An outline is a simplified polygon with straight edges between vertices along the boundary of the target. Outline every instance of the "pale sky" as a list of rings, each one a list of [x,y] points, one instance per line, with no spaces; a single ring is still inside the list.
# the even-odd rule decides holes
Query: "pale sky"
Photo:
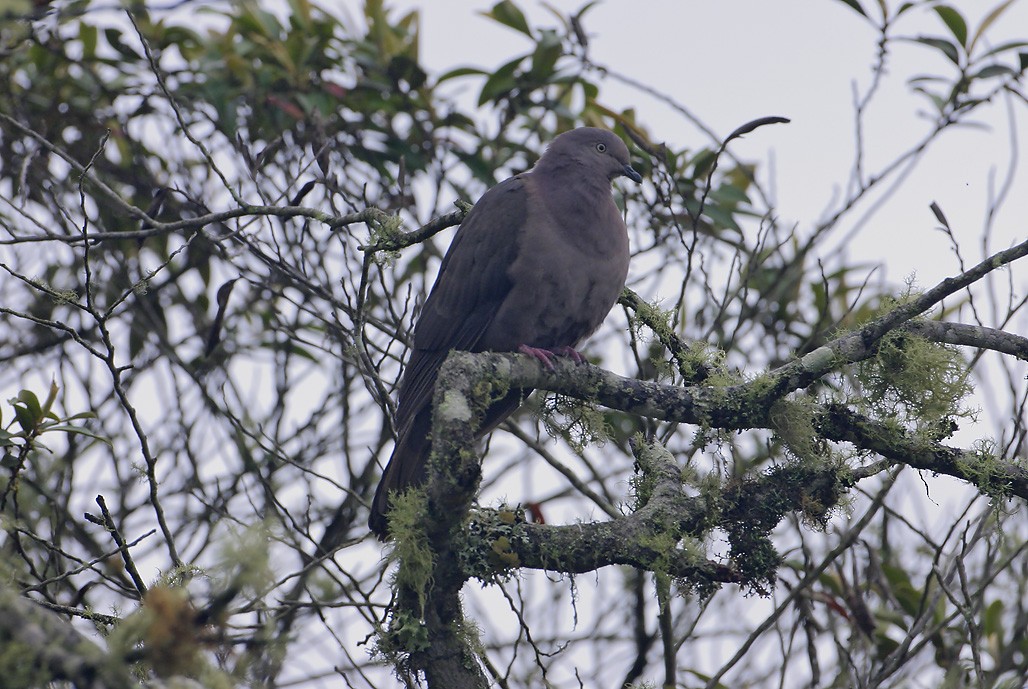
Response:
[[[854,157],[854,88],[862,92],[870,84],[877,36],[870,26],[842,2],[730,0],[724,2],[607,0],[592,8],[584,18],[593,60],[656,88],[687,107],[722,137],[746,121],[766,115],[786,115],[793,123],[764,128],[731,145],[737,156],[760,161],[766,180],[772,160],[780,217],[803,231],[813,226],[844,192]],[[998,187],[1010,160],[1009,112],[1021,130],[1028,121],[1026,105],[999,100],[976,119],[990,127],[950,132],[932,148],[896,196],[878,211],[847,251],[858,261],[886,264],[887,279],[896,284],[913,273],[924,288],[956,270],[956,262],[928,207],[935,200],[943,208],[969,262],[977,262],[992,178]],[[434,73],[462,64],[492,68],[532,47],[526,37],[479,15],[494,4],[483,0],[388,3],[392,8],[420,8],[422,61]],[[865,134],[865,171],[875,172],[927,133],[931,123],[919,114],[931,106],[925,97],[912,93],[907,80],[918,74],[951,75],[953,67],[936,51],[916,43],[894,44],[887,76],[867,116]],[[614,108],[634,107],[654,138],[678,147],[696,148],[709,144],[702,134],[655,99],[610,81],[600,91]],[[1014,194],[997,219],[994,252],[1027,232],[1028,193]],[[898,36],[949,35],[943,23],[931,9],[916,8],[901,16],[891,33]],[[1026,35],[1028,2],[1015,2],[988,33],[992,45]],[[974,0],[954,3],[967,19],[971,36],[996,1]],[[556,26],[556,20],[540,1],[524,0],[518,3],[533,25]],[[572,13],[584,3],[555,0],[553,6]],[[351,16],[359,17],[359,1],[343,2]],[[1020,171],[1014,188],[1028,189],[1028,175]],[[842,228],[848,228],[863,215],[858,211]]]

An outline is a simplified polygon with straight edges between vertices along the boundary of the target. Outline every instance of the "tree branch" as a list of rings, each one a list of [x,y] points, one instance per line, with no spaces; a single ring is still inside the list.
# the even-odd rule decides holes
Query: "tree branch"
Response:
[[[17,678],[31,684],[41,685],[57,680],[69,681],[78,687],[94,689],[128,689],[137,685],[130,679],[123,662],[110,656],[96,645],[81,635],[60,616],[37,605],[29,599],[22,597],[7,587],[0,587],[0,642],[8,654],[17,649],[20,656],[20,667],[25,668],[26,676]]]

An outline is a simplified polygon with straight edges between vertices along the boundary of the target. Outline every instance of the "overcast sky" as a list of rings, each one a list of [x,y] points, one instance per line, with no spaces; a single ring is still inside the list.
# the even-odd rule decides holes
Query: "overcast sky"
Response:
[[[592,8],[585,16],[592,60],[659,89],[694,112],[709,127],[723,136],[746,121],[769,114],[792,118],[790,125],[764,128],[731,145],[737,155],[764,163],[765,180],[773,167],[780,217],[796,223],[801,232],[815,224],[843,192],[854,158],[854,91],[868,88],[878,35],[851,9],[838,0],[731,1],[608,0]],[[1026,105],[999,100],[977,119],[988,127],[949,133],[929,152],[900,191],[881,208],[847,249],[854,260],[885,264],[887,279],[896,284],[913,273],[924,288],[956,270],[956,261],[928,206],[936,200],[946,213],[969,262],[978,260],[991,183],[999,185],[1011,161],[1010,112],[1018,128],[1028,122]],[[461,64],[493,68],[530,48],[528,38],[479,15],[494,3],[480,0],[449,0],[431,3],[404,0],[388,3],[397,9],[420,8],[422,62],[435,73]],[[920,114],[929,109],[927,98],[911,93],[908,78],[922,74],[952,75],[953,66],[929,47],[909,43],[893,45],[888,74],[867,117],[865,135],[865,171],[874,172],[919,140],[931,126]],[[664,105],[637,91],[611,81],[603,87],[603,99],[617,108],[634,107],[654,138],[678,147],[696,148],[708,144],[703,135]],[[1022,191],[1005,206],[997,221],[995,250],[1025,234],[1028,192]],[[902,16],[891,33],[899,36],[948,35],[943,22],[929,8],[917,8]],[[1028,35],[1028,2],[1015,2],[988,34],[993,45]],[[996,1],[971,0],[955,3],[967,19],[971,36]],[[534,26],[556,26],[556,19],[536,0],[518,2]],[[573,13],[583,3],[555,0],[551,5]],[[360,17],[360,1],[344,2],[352,16]],[[1028,189],[1028,175],[1021,171],[1015,183],[1022,190]],[[859,212],[843,225],[848,227],[862,216]]]
[[[736,156],[760,162],[763,180],[775,190],[779,219],[806,235],[845,194],[855,155],[854,93],[863,94],[870,84],[877,51],[877,33],[851,9],[839,0],[730,0],[719,2],[660,0],[608,0],[592,8],[585,17],[592,60],[660,90],[695,113],[705,125],[724,137],[742,123],[767,115],[789,116],[791,124],[765,127],[732,144]],[[924,289],[959,272],[958,261],[928,206],[936,201],[946,214],[969,267],[984,257],[982,243],[989,204],[1015,164],[1028,122],[1028,104],[1001,98],[976,113],[979,126],[945,132],[892,195],[879,205],[882,193],[871,194],[840,226],[832,240],[843,243],[851,262],[883,266],[879,275],[895,287],[912,277]],[[887,64],[887,74],[866,116],[864,134],[865,174],[874,174],[922,139],[932,128],[929,100],[911,91],[909,79],[926,73],[952,77],[954,67],[936,51],[912,42],[893,42]],[[395,1],[388,4],[399,11],[421,8],[421,61],[435,75],[453,67],[471,65],[491,69],[532,48],[527,37],[479,15],[494,4],[484,0],[447,0],[443,2]],[[610,80],[602,88],[603,101],[616,109],[632,107],[655,140],[692,150],[710,144],[703,134],[666,106],[638,91]],[[1028,231],[1028,173],[1017,169],[1007,201],[995,217],[989,254],[1022,240]],[[999,432],[995,425],[1009,415],[1004,393],[996,395],[989,385],[980,385],[969,405],[984,409],[984,428],[965,423],[953,442],[966,443]],[[911,9],[892,27],[892,36],[950,36],[941,19],[928,7]],[[1028,37],[1028,0],[1016,0],[988,34],[987,46]],[[971,0],[955,3],[968,21],[970,36],[998,1]],[[556,19],[536,0],[519,1],[532,26],[556,26]],[[1025,266],[1018,264],[997,282],[1004,292],[1012,286],[1020,297],[1028,287]],[[1020,334],[1028,330],[1028,317],[1023,315],[1005,328]],[[948,509],[937,487],[931,504],[918,510]],[[349,0],[343,4],[354,18],[360,18],[362,2]],[[583,3],[552,0],[564,12],[574,12]],[[986,358],[986,375],[992,379],[998,357]],[[847,239],[854,224],[862,224],[860,232]],[[987,325],[994,325],[987,311],[980,312]],[[467,88],[476,97],[481,81]],[[937,521],[926,512],[924,524]],[[876,1],[860,0],[868,8]]]

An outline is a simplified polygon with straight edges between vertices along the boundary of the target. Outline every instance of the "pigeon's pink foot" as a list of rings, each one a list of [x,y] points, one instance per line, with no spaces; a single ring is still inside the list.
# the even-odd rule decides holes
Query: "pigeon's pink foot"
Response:
[[[537,359],[549,370],[554,370],[554,356],[561,356],[570,358],[577,364],[581,364],[585,362],[584,357],[576,350],[573,347],[567,346],[556,347],[551,349],[533,347],[523,344],[518,347],[519,352]]]
[[[570,346],[562,346],[550,350],[555,354],[572,359],[576,365],[581,365],[586,361],[582,354],[574,348]]]
[[[519,352],[537,359],[550,371],[554,371],[554,365],[553,361],[554,353],[550,349],[532,347],[526,344],[521,344],[518,349]]]

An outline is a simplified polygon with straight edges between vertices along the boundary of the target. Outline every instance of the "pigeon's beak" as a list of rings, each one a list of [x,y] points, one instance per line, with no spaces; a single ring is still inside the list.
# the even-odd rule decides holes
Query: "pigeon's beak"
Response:
[[[639,172],[634,169],[631,165],[625,164],[622,169],[622,174],[626,177],[637,183],[641,183],[642,177]]]

